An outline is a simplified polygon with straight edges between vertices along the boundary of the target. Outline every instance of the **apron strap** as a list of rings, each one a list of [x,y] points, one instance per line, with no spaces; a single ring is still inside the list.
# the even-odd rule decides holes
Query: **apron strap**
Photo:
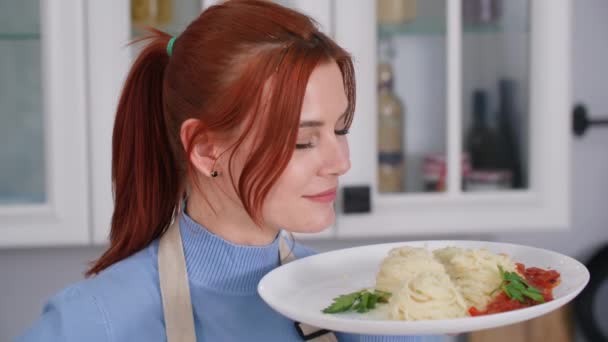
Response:
[[[322,329],[299,322],[295,322],[295,327],[299,334],[305,341],[320,342],[338,342],[337,338],[334,333],[326,329]],[[284,237],[281,231],[281,235],[279,243],[279,252],[281,264],[285,264],[292,261],[296,259],[288,244],[285,235]]]
[[[165,328],[168,342],[196,342],[196,337],[188,278],[183,248],[179,227],[179,216],[176,216],[166,232],[160,238],[158,254],[158,262],[160,285],[165,324]]]
[[[177,216],[164,234],[160,237],[158,256],[159,277],[166,332],[168,342],[196,342],[196,337],[189,285],[184,253],[179,227],[179,216]],[[337,338],[333,332],[315,327],[299,322],[295,322],[296,329],[304,341],[321,342],[338,342]],[[279,245],[279,254],[282,265],[296,259],[292,252],[284,236],[280,236]]]

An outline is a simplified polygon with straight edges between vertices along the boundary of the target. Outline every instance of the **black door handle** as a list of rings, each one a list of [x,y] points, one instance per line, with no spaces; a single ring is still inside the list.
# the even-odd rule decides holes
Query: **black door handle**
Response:
[[[573,110],[572,127],[574,132],[576,136],[582,136],[590,126],[608,125],[608,119],[589,119],[587,110],[584,105],[579,103],[575,106]]]

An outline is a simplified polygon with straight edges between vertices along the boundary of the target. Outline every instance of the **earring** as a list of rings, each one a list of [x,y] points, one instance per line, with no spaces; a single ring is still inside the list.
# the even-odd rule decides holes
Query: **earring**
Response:
[[[215,170],[214,170],[210,173],[211,177],[216,178],[219,174],[219,172]]]

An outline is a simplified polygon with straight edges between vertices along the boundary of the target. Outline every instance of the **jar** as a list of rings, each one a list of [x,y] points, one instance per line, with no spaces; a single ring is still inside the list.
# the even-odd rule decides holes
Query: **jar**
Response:
[[[508,170],[473,170],[465,176],[465,191],[472,192],[487,191],[506,190],[512,188],[512,172]]]
[[[424,191],[431,192],[440,192],[445,191],[447,179],[447,164],[445,155],[441,154],[432,154],[424,157],[423,162]],[[467,153],[463,153],[461,160],[461,169],[462,179],[464,179],[471,169],[471,164],[470,157]]]

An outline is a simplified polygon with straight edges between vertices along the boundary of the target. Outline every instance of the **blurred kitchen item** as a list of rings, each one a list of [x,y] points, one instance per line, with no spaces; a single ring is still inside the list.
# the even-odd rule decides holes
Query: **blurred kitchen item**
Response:
[[[554,342],[573,342],[574,338],[573,325],[570,304],[543,316],[524,322],[502,327],[474,332],[469,334],[468,338],[468,342],[537,342],[541,341]],[[590,340],[590,342],[601,342],[597,340]]]
[[[417,14],[417,0],[377,0],[377,20],[380,25],[396,25],[406,23],[415,19]]]
[[[486,90],[476,89],[473,94],[472,105],[473,108],[471,128],[467,136],[467,149],[470,154],[473,169],[496,169],[496,149],[497,137],[495,132],[488,122],[488,95]]]
[[[519,164],[515,162],[516,155],[512,127],[509,114],[511,105],[506,105],[505,101],[510,100],[512,96],[503,95],[500,111],[491,117],[492,121],[488,123],[488,96],[487,91],[479,89],[473,92],[473,116],[471,128],[467,136],[466,148],[471,156],[472,172],[464,179],[464,190],[469,191],[496,190],[512,188],[514,170],[519,169]],[[505,86],[501,88],[501,93],[511,94],[504,89],[512,89]]]
[[[524,184],[521,159],[521,153],[520,148],[521,144],[522,130],[520,125],[519,114],[516,108],[516,84],[513,79],[500,79],[498,85],[499,96],[498,117],[498,125],[497,129],[498,139],[497,153],[498,161],[497,168],[510,170],[512,177],[512,182],[513,188],[523,188]]]
[[[168,24],[172,21],[173,11],[173,0],[131,0],[131,20],[134,25],[148,25],[156,27],[160,27]]]
[[[605,244],[597,250],[586,264],[591,276],[589,284],[574,301],[574,312],[576,321],[580,328],[587,341],[600,342],[607,342],[608,340],[608,304],[608,244]]]
[[[432,155],[428,155],[423,158],[423,166],[424,190],[428,192],[441,192],[446,190],[447,165],[445,155],[441,154],[434,154]],[[470,158],[468,154],[464,153],[462,157],[461,171],[463,180],[471,170]]]
[[[464,176],[464,190],[469,192],[478,191],[483,191],[504,190],[512,188],[512,173],[508,170],[473,170]]]
[[[462,0],[463,23],[473,25],[492,24],[498,22],[502,14],[502,7],[503,5],[502,0]]]
[[[393,90],[393,70],[390,64],[386,63],[381,63],[378,67],[378,191],[382,193],[385,192],[400,192],[404,191],[404,186],[403,135],[404,129],[403,125],[404,119],[403,106],[400,100],[395,94]]]

